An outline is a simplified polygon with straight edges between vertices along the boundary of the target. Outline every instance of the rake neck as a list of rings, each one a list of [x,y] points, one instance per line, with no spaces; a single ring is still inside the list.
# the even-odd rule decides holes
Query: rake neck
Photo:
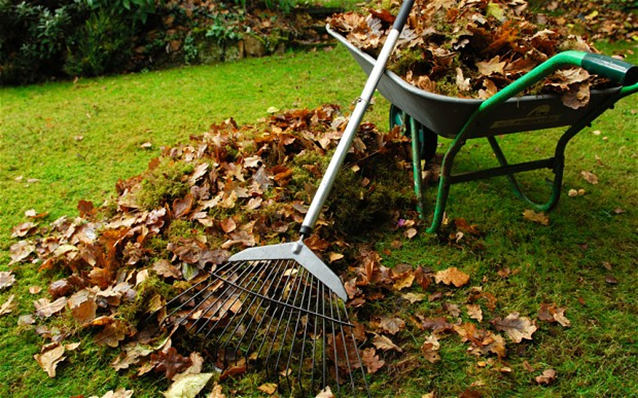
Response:
[[[393,27],[389,34],[365,85],[361,95],[356,101],[356,105],[337,147],[317,190],[302,224],[300,232],[303,238],[309,236],[316,222],[322,207],[326,200],[348,152],[360,123],[378,83],[384,72],[387,61],[392,52],[414,0],[405,0]]]

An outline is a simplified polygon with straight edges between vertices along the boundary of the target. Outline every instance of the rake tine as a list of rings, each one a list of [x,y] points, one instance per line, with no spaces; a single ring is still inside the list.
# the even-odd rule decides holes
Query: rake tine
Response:
[[[370,395],[369,391],[366,377],[362,362],[360,356],[357,345],[355,337],[353,331],[353,327],[351,327],[350,332],[353,343],[357,349],[355,349],[355,351],[361,372],[363,382],[364,382],[365,389],[368,394],[368,396]],[[344,315],[346,322],[350,323],[348,312],[344,309]]]
[[[319,301],[321,296],[319,292],[320,283],[321,282],[317,281],[316,301],[315,308],[315,318],[313,336],[312,358],[311,371],[311,391],[314,391],[314,379],[316,356],[316,352],[317,330],[317,326],[319,318],[318,314],[319,312]]]
[[[264,310],[264,314],[255,329],[255,331],[246,350],[246,356],[248,356],[253,343],[258,333],[261,326],[266,318],[265,314],[266,314],[272,305],[272,301],[268,301],[268,305]],[[281,272],[279,279],[276,284],[272,284],[269,289],[280,284],[284,277],[285,272]],[[249,330],[255,318],[253,317],[250,322],[247,330]],[[287,262],[283,260],[282,264],[284,267],[284,271],[287,264]],[[244,336],[243,335],[238,344],[241,344]],[[265,300],[262,296],[260,304]],[[290,279],[290,275],[288,275],[288,282]]]
[[[357,391],[356,390],[352,373],[353,370],[350,363],[346,341],[342,324],[340,322],[339,326],[341,333],[342,342],[344,346],[344,353],[346,361],[348,368],[348,372],[353,392]],[[341,318],[339,308],[339,304],[335,298],[335,308],[338,320],[341,321]],[[354,342],[355,346],[356,348],[356,342]]]
[[[335,373],[337,388],[337,392],[340,393],[339,371],[338,364],[338,360],[337,343],[334,322],[331,322],[333,339],[333,349],[335,357],[334,364],[335,362]],[[328,295],[330,312],[330,318],[334,318],[332,303],[332,296],[329,291]]]
[[[265,366],[268,371],[268,364],[270,360],[271,354],[278,336],[282,321],[286,311],[287,307],[281,306],[282,309],[273,338],[266,359]],[[296,300],[298,294],[301,283],[302,278],[299,277],[303,270],[299,268],[298,269],[296,277],[296,281],[298,279],[297,286],[295,289],[295,294],[292,300],[292,305]],[[287,304],[292,294],[290,291],[286,302]],[[276,374],[278,379],[277,369],[274,370]],[[289,310],[292,312],[292,309]],[[283,345],[283,338],[282,343]],[[273,317],[274,320],[274,314]]]
[[[296,335],[298,330],[299,322],[301,318],[301,311],[297,311],[297,318],[292,336],[291,345],[285,369],[285,373],[287,382],[292,392],[292,387],[288,371],[289,369],[290,363],[294,349],[294,343],[296,339]],[[307,271],[302,296],[299,305],[301,309],[305,300],[308,286],[308,279],[310,276],[310,285],[312,286],[313,279],[311,274]],[[287,334],[288,326],[293,313],[291,310],[289,317],[288,322],[284,336]],[[278,368],[278,366],[282,351],[280,350],[275,368]]]
[[[218,282],[217,280],[213,280],[203,289],[200,290],[187,301],[183,303],[171,312],[166,318],[167,319],[169,318],[182,308],[189,302],[207,290],[209,287]],[[180,320],[178,323],[182,323],[186,319],[192,315],[199,307],[199,305],[196,305],[193,310]],[[208,299],[214,292],[214,291],[208,294],[200,303]],[[233,269],[239,266],[240,263],[235,263],[231,268]],[[210,276],[207,278],[200,282],[200,283],[205,281],[210,280]],[[172,303],[175,299],[171,300]]]
[[[323,326],[322,341],[323,345],[322,350],[322,359],[323,363],[322,378],[323,388],[327,387],[326,386],[326,371],[327,373],[326,364],[326,331],[325,318],[322,318],[322,328]],[[322,314],[325,314],[325,286],[322,285],[322,293],[321,297],[322,301]]]
[[[268,305],[264,311],[264,315],[257,326],[249,344],[247,350],[247,355],[248,355],[258,333],[261,326],[266,319],[266,315],[272,306],[274,302],[269,301]],[[266,339],[267,334],[270,329],[270,324],[272,323],[273,317],[281,306],[275,306],[275,309],[273,313],[273,316],[269,317],[269,322],[266,333],[263,339],[257,352],[257,356],[259,356],[264,343]],[[284,286],[288,285],[292,277],[292,273],[288,273],[286,281]],[[285,275],[285,270],[281,275],[278,284],[280,284],[282,279]],[[286,261],[285,264],[284,269],[286,269],[290,263],[290,261]],[[298,276],[295,274],[295,278]],[[294,279],[293,282],[294,285]]]
[[[217,346],[218,342],[224,335],[229,326],[230,326],[237,315],[237,313],[235,313],[228,322],[222,331],[218,335],[217,339],[215,340],[214,345]],[[263,265],[261,269],[252,276],[255,280],[250,288],[251,290],[255,288],[260,281],[260,278],[255,278],[263,272]],[[206,337],[215,329],[217,325],[221,320],[221,317],[209,330],[205,337]],[[266,277],[266,279],[271,275],[274,270],[271,266],[270,271]],[[246,309],[243,313],[242,319],[245,317],[249,309]],[[241,295],[238,295],[235,300],[231,305],[232,306],[239,299]],[[252,298],[254,303],[256,297],[256,295]],[[237,325],[235,329],[241,324],[241,320]],[[229,340],[232,335],[232,333],[229,337]]]
[[[208,305],[202,313],[202,315],[186,330],[191,331],[195,326],[213,307],[228,291],[233,285],[227,285],[225,289],[214,299],[212,303]],[[196,311],[200,309],[204,304],[208,298],[215,294],[215,291],[208,294],[185,318],[189,317]],[[237,281],[246,276],[249,268],[248,267],[239,274]],[[211,321],[207,319],[204,324],[204,325]]]
[[[239,320],[233,331],[228,335],[226,341],[222,346],[221,351],[225,351],[233,335],[235,334],[245,318],[249,313],[258,297],[257,295],[253,295],[253,298],[248,308],[244,312],[243,316]],[[265,280],[270,280],[270,284],[266,289],[268,291],[275,281],[275,277],[270,278],[271,275],[277,275],[277,271],[281,268],[282,261],[277,261],[271,269],[270,273],[266,276]],[[244,337],[248,331],[254,319],[254,313],[251,319],[251,323],[249,324],[237,345],[238,349]],[[216,346],[225,332],[221,332],[217,340],[215,342]],[[259,308],[259,306],[264,299],[260,297],[260,301],[255,310],[255,314]]]
[[[230,284],[229,283],[224,293],[228,292],[227,296],[213,315],[223,310],[227,303],[233,296],[232,294],[237,291],[237,287]],[[247,277],[248,278],[251,273],[251,267],[249,264],[241,273],[237,280],[234,282],[237,284],[243,283]],[[225,316],[221,316],[209,330],[205,337],[206,339],[210,333],[219,323]],[[207,318],[206,322],[200,326],[196,333],[199,333],[203,331],[207,324],[211,323],[211,318]],[[258,276],[259,272],[255,272],[252,276],[247,283],[249,284],[254,280],[258,281],[257,274]],[[231,304],[228,308],[232,307],[239,298],[241,294],[237,294],[234,298],[233,302]],[[214,304],[213,302],[209,307],[203,314],[207,313]],[[261,266],[262,269],[266,263],[262,263],[257,265],[257,267]],[[232,288],[230,292],[227,291]],[[223,294],[219,296],[220,298]]]
[[[298,371],[298,380],[302,396],[305,389],[303,389],[302,374],[303,361],[305,353],[306,337],[307,337],[308,325],[310,322],[310,315],[308,315],[304,328],[302,340],[302,345],[300,355]],[[313,290],[312,286],[316,278],[312,277],[311,282],[310,294],[308,298],[307,304],[306,313],[309,313],[312,303],[312,296]],[[311,368],[311,373],[314,367],[314,363],[313,362],[313,368]]]

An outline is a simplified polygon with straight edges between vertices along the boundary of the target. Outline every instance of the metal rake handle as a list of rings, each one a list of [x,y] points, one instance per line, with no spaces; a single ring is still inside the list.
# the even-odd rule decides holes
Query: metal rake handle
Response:
[[[322,207],[330,192],[339,170],[351,145],[364,113],[384,71],[385,67],[412,7],[414,0],[404,0],[398,15],[375,64],[371,72],[349,121],[317,190],[300,229],[301,238],[309,236],[316,222]]]

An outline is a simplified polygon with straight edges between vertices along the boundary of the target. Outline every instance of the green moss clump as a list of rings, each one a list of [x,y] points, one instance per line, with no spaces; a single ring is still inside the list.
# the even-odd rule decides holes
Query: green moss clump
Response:
[[[118,312],[122,319],[136,327],[141,320],[145,320],[148,313],[149,300],[157,294],[166,299],[172,298],[176,294],[176,290],[172,285],[165,282],[155,275],[151,275],[136,287],[137,292],[135,300],[130,303],[123,304],[118,308]]]
[[[186,175],[193,172],[193,165],[189,163],[167,159],[163,159],[158,166],[153,169],[148,171],[143,177],[140,190],[136,194],[136,200],[138,204],[147,209],[153,209],[184,195],[188,192],[188,185],[186,182]]]
[[[166,235],[168,242],[177,243],[180,239],[187,238],[194,238],[200,235],[201,231],[194,227],[192,223],[186,220],[176,219],[178,220],[173,220],[167,229]]]

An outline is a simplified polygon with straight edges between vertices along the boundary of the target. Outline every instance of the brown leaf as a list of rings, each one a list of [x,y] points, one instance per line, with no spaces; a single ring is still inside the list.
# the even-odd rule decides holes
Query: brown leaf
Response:
[[[402,294],[402,296],[401,297],[407,300],[412,304],[422,301],[425,299],[425,294],[409,292],[409,293]]]
[[[216,383],[215,383],[211,391],[207,397],[208,398],[226,398],[222,391],[222,387],[220,384]]]
[[[437,363],[441,358],[437,351],[438,351],[440,347],[440,343],[435,335],[431,335],[426,338],[420,349],[426,360],[427,360],[431,363]]]
[[[451,267],[444,270],[437,272],[434,276],[436,283],[442,283],[446,285],[452,284],[456,287],[461,287],[468,283],[470,276],[462,271],[455,267]]]
[[[519,343],[524,339],[532,340],[532,335],[537,329],[536,325],[528,317],[520,317],[518,312],[512,312],[505,319],[495,318],[491,323],[500,331],[504,331],[513,342]]]
[[[329,252],[328,255],[330,264],[331,263],[332,263],[340,260],[344,258],[344,255],[340,253],[333,252]]]
[[[391,339],[383,335],[377,334],[375,333],[373,338],[372,343],[376,348],[384,351],[393,350],[400,352],[404,352],[400,347],[393,343]]]
[[[599,181],[597,176],[593,173],[585,170],[582,170],[580,173],[583,179],[589,183],[593,185],[599,184],[598,183]]]
[[[30,286],[28,290],[29,290],[29,293],[34,295],[39,293],[43,290],[42,289],[40,286],[34,285],[35,286]]]
[[[42,298],[33,302],[36,310],[36,315],[42,318],[47,318],[58,312],[62,310],[66,304],[66,297],[61,297],[52,302],[51,302],[46,298]]]
[[[417,230],[414,228],[408,228],[404,233],[405,236],[409,239],[411,239],[415,237],[417,233]]]
[[[393,289],[397,291],[399,291],[405,288],[411,287],[415,278],[415,276],[414,272],[410,270],[401,274],[396,280],[395,278],[395,282],[393,285]]]
[[[246,361],[242,356],[242,359],[235,363],[229,366],[224,370],[220,376],[219,380],[222,381],[229,377],[245,374],[246,370]]]
[[[488,61],[478,61],[475,63],[478,69],[479,73],[483,75],[488,76],[492,74],[497,74],[504,75],[504,68],[506,61],[500,62],[500,56],[497,55]]]
[[[237,226],[235,222],[232,217],[229,217],[220,222],[220,225],[223,231],[228,234],[229,233],[235,230]]]
[[[366,366],[368,373],[374,374],[386,363],[382,360],[380,360],[378,354],[377,356],[374,348],[369,347],[363,350],[361,357],[362,362]]]
[[[550,368],[543,371],[542,374],[536,377],[535,380],[538,384],[543,384],[548,385],[555,381],[556,377],[556,372],[555,370]]]
[[[398,332],[405,327],[405,322],[401,319],[397,317],[382,317],[379,323],[379,327],[384,331],[392,335],[396,334]]]
[[[128,332],[128,328],[125,322],[120,320],[114,320],[107,324],[101,332],[97,334],[95,338],[97,343],[101,345],[107,345],[115,349],[119,344],[125,337],[127,332]]]
[[[34,358],[45,372],[47,373],[50,378],[56,377],[56,370],[57,364],[67,358],[63,356],[66,348],[58,343],[55,343],[50,345],[44,346],[39,354],[34,355]]]
[[[85,218],[89,218],[95,213],[95,209],[93,204],[91,201],[79,200],[78,203],[77,208],[81,217]]]
[[[277,384],[275,383],[265,383],[256,388],[260,391],[268,395],[270,395],[274,394],[277,390]]]
[[[36,223],[30,222],[26,222],[13,227],[11,237],[13,238],[20,237],[24,237],[34,232],[37,227]]]
[[[86,323],[92,321],[96,316],[97,304],[96,304],[94,295],[88,290],[84,289],[74,294],[68,299],[67,304],[75,320],[80,323]]]
[[[9,271],[4,271],[0,272],[0,290],[8,288],[12,286],[15,282],[15,276]]]
[[[476,304],[467,304],[466,307],[468,314],[469,317],[476,320],[480,323],[482,321],[483,317],[482,311],[480,305]]]
[[[126,390],[126,389],[122,387],[114,391],[110,390],[104,394],[101,398],[130,398],[133,396],[134,390]],[[91,398],[95,398],[93,397],[88,397]]]
[[[15,263],[20,262],[26,259],[35,249],[35,245],[25,240],[22,240],[10,246],[10,254],[11,262],[7,265],[11,265]]]
[[[8,297],[8,298],[0,307],[0,316],[2,316],[11,313],[12,311],[16,306],[16,305],[13,301],[15,297],[14,293]]]
[[[194,197],[190,192],[182,198],[175,199],[172,206],[173,212],[175,218],[181,218],[188,215],[191,211],[194,203]]]
[[[68,294],[72,291],[73,287],[67,279],[60,279],[50,283],[48,290],[49,294],[54,298],[62,297]]]
[[[31,325],[35,323],[35,321],[34,317],[30,314],[26,314],[24,315],[20,315],[17,322],[18,326],[20,326]],[[2,315],[2,308],[0,308],[0,315]]]
[[[165,278],[169,278],[180,279],[182,276],[181,272],[178,268],[174,266],[167,260],[163,259],[156,261],[153,265],[152,269],[159,275]]]
[[[544,321],[553,322],[557,322],[563,326],[567,327],[571,326],[571,322],[566,318],[565,313],[566,308],[562,307],[557,307],[555,303],[541,303],[538,315],[538,319]]]
[[[180,355],[174,347],[170,347],[165,351],[160,351],[156,353],[152,353],[150,359],[155,365],[155,370],[159,372],[164,372],[167,379],[172,380],[177,373],[184,370],[190,366],[191,362],[190,358]]]
[[[335,398],[335,396],[332,392],[330,388],[330,386],[327,386],[319,392],[315,397],[316,398]]]
[[[523,213],[523,216],[526,220],[534,222],[540,224],[545,225],[549,225],[549,218],[546,213],[540,212],[536,212],[530,209],[526,209]]]

